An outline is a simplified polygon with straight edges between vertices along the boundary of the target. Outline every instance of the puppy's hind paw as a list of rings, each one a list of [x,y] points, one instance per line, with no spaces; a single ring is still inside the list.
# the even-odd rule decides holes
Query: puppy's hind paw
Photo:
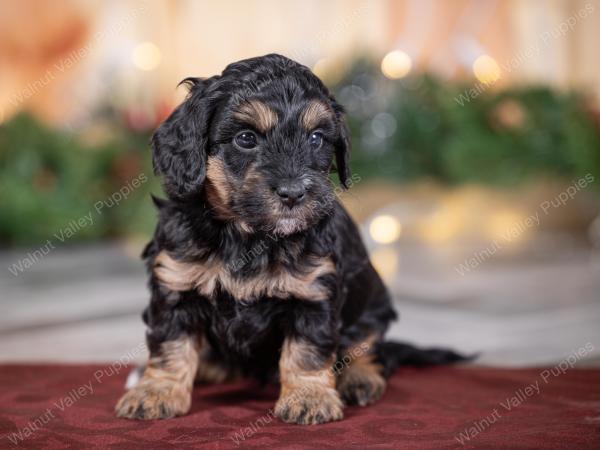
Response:
[[[345,404],[350,405],[354,405],[365,406],[378,400],[383,395],[386,385],[385,379],[377,372],[373,370],[363,370],[351,367],[339,378],[337,388]]]

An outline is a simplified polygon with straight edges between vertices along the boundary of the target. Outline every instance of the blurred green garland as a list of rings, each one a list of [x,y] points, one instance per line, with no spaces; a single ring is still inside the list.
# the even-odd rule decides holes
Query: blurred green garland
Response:
[[[93,225],[76,227],[76,231],[67,243],[141,233],[147,235],[152,231],[155,214],[149,197],[150,192],[161,193],[153,176],[148,148],[148,134],[118,128],[114,130],[114,137],[101,146],[86,145],[69,133],[48,128],[28,115],[19,115],[0,128],[0,244],[28,244],[39,245],[49,239],[55,244],[60,242],[54,234],[73,227],[71,223],[91,214]],[[129,185],[130,189],[125,193],[127,197],[116,206],[110,207],[119,197],[118,192]],[[143,174],[148,181],[132,189],[131,182]],[[102,201],[106,202],[98,212],[93,206]]]
[[[428,177],[450,184],[472,182],[504,186],[509,186],[542,178],[560,178],[568,180],[590,174],[600,181],[600,129],[593,114],[587,107],[582,95],[574,92],[563,93],[546,87],[525,87],[496,91],[490,86],[442,81],[429,75],[399,80],[388,80],[372,65],[361,61],[335,88],[339,100],[346,106],[354,144],[353,169],[364,178],[383,177],[402,182]]]
[[[375,65],[360,61],[333,89],[346,108],[353,137],[352,171],[364,179],[384,177],[399,182],[407,182],[427,177],[449,185],[470,182],[507,186],[543,178],[560,178],[567,181],[590,173],[598,180],[600,176],[600,131],[582,96],[575,93],[563,93],[544,87],[517,88],[499,91],[479,85],[442,81],[428,75],[396,80],[385,79]],[[70,133],[48,128],[27,115],[20,115],[0,127],[0,244],[25,244],[40,245],[71,222],[91,212],[96,202],[106,200],[143,172],[148,180],[133,191],[121,204],[94,215],[94,225],[80,229],[69,242],[130,235],[150,235],[156,216],[149,197],[150,192],[160,194],[161,188],[152,173],[148,143],[150,131],[140,132],[126,126],[124,119],[113,122],[109,139],[101,145],[86,145]]]

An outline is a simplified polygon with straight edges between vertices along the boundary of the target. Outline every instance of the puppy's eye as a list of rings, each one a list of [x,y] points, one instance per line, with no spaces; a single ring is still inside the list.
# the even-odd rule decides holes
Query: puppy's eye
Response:
[[[234,141],[237,146],[243,149],[249,150],[255,148],[257,145],[257,137],[255,133],[251,131],[242,131],[235,136]]]
[[[311,148],[316,150],[317,149],[321,147],[323,143],[323,134],[318,131],[314,131],[309,137],[309,144]]]

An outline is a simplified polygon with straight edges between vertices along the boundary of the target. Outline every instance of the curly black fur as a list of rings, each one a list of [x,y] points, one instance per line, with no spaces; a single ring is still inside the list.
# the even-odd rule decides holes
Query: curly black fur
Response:
[[[333,354],[340,358],[349,347],[377,336],[373,351],[381,361],[387,376],[402,361],[392,350],[412,354],[407,362],[448,363],[462,358],[450,351],[437,351],[434,358],[419,358],[417,350],[381,342],[390,322],[396,318],[388,292],[370,262],[356,226],[338,201],[328,174],[336,170],[343,187],[353,183],[349,166],[350,142],[342,108],[319,79],[309,69],[282,56],[273,54],[230,64],[221,75],[205,79],[189,78],[182,82],[189,87],[189,96],[156,131],[152,140],[155,172],[162,178],[168,200],[154,199],[159,211],[159,221],[153,238],[144,252],[150,274],[151,303],[143,315],[148,328],[147,338],[151,355],[159,354],[163,343],[185,335],[203,335],[209,344],[210,360],[229,370],[253,376],[265,381],[275,378],[282,345],[285,338],[297,338],[314,348],[314,367],[324,363]],[[204,295],[193,289],[178,291],[167,288],[154,273],[157,255],[165,251],[175,260],[193,264],[220,261],[235,280],[250,280],[258,276],[267,276],[274,271],[302,274],[315,258],[330,258],[336,271],[321,276],[318,281],[328,291],[327,300],[319,301],[286,295],[241,300],[217,282],[213,295]],[[235,110],[250,100],[259,101],[276,114],[276,124],[266,132],[236,120]],[[210,158],[219,162],[230,185],[220,206],[209,196],[207,175]],[[322,144],[316,149],[307,143],[313,131],[304,128],[301,121],[302,112],[315,100],[324,106],[325,113],[318,120],[317,129],[322,137]],[[302,180],[305,192],[302,203],[289,210],[279,204],[276,192],[280,185]],[[246,128],[258,138],[258,147],[249,151],[235,147],[234,138]],[[230,212],[227,218],[218,213],[220,207]],[[247,182],[250,171],[258,182]]]

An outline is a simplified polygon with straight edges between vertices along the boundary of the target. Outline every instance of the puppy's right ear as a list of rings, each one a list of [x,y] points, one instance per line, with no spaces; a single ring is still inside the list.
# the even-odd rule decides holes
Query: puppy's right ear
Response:
[[[195,196],[201,192],[206,173],[206,161],[208,149],[208,131],[216,97],[208,92],[216,77],[210,79],[188,78],[179,83],[189,86],[189,94],[186,100],[180,105],[173,112],[157,130],[152,137],[153,156],[153,165],[155,173],[163,177],[163,185],[168,196],[177,200],[184,200]]]

